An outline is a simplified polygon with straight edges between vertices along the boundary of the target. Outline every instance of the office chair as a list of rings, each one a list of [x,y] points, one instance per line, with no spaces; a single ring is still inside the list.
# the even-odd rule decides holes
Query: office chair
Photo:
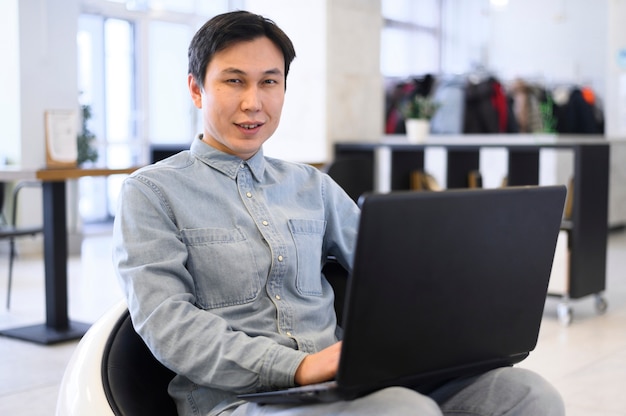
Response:
[[[365,157],[357,157],[342,157],[334,160],[322,169],[326,173],[336,182],[340,185],[356,203],[362,195],[367,192],[372,192],[374,188],[374,164],[373,159]]]
[[[103,315],[87,332],[78,345],[67,366],[60,386],[56,412],[56,416],[81,416],[87,414],[91,416],[141,416],[145,415],[156,416],[176,415],[175,405],[167,392],[167,386],[174,376],[173,372],[156,360],[134,329],[127,307],[126,301],[122,300]],[[330,257],[323,270],[326,278],[332,286],[335,293],[335,308],[340,325],[347,281],[347,271]]]
[[[10,309],[10,298],[11,294],[14,260],[17,254],[16,250],[15,239],[26,236],[34,236],[38,234],[43,234],[43,225],[31,226],[17,226],[18,199],[20,191],[25,187],[42,187],[39,181],[20,181],[15,186],[12,192],[12,201],[11,221],[7,222],[3,214],[1,214],[0,223],[0,239],[9,241],[9,263],[6,308]],[[4,195],[5,183],[0,182],[0,195],[3,195],[0,199],[0,213],[3,212]]]

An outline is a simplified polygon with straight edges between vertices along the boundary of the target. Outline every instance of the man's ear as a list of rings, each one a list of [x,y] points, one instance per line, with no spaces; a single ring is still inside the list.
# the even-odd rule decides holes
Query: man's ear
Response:
[[[202,109],[202,86],[198,85],[195,79],[192,74],[188,74],[188,86],[192,100],[194,104],[198,109]]]

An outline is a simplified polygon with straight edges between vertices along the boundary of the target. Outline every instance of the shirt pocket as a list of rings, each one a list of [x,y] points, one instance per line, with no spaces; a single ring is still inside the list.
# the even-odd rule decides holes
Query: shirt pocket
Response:
[[[205,309],[210,309],[248,303],[255,299],[258,295],[262,286],[260,273],[250,242],[240,229],[204,228],[200,229],[185,229],[181,231],[182,240],[187,245],[188,254],[187,268],[193,277],[196,288],[197,305]]]
[[[306,295],[312,295],[319,296],[322,294],[321,273],[320,269],[321,265],[322,249],[323,242],[326,225],[326,221],[322,220],[308,219],[290,219],[289,226],[295,244],[297,261],[296,287],[299,293]]]

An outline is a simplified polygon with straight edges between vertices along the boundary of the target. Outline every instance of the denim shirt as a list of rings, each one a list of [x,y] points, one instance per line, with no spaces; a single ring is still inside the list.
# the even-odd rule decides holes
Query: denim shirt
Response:
[[[163,161],[138,170],[123,182],[115,221],[113,243],[114,263],[126,297],[134,326],[157,359],[178,374],[168,387],[181,415],[215,414],[239,404],[236,394],[272,388],[293,386],[295,371],[306,354],[316,352],[336,342],[340,336],[333,307],[334,295],[320,269],[331,254],[347,269],[351,269],[359,215],[358,207],[329,176],[310,166],[264,157],[262,150],[246,161],[217,150],[196,138],[189,149]]]

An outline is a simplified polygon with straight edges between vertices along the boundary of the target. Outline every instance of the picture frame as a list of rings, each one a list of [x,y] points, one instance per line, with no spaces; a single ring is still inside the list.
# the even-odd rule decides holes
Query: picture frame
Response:
[[[78,122],[78,112],[75,110],[58,110],[45,110],[45,116],[46,166],[49,168],[71,168],[77,166],[78,151],[77,146]]]

